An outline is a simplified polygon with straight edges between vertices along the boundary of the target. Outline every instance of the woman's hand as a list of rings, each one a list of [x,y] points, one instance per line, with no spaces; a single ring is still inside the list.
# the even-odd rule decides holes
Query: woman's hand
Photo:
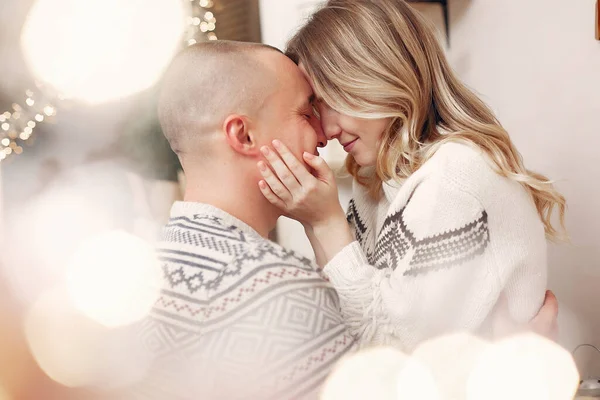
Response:
[[[307,165],[314,169],[312,174],[279,140],[273,140],[274,150],[265,146],[261,149],[268,163],[260,160],[258,167],[264,179],[259,182],[259,187],[266,199],[279,208],[287,215],[313,228],[329,225],[333,222],[345,221],[345,214],[338,199],[338,191],[333,172],[321,157],[305,152],[303,158]]]
[[[322,158],[305,152],[303,158],[307,165],[313,169],[312,174],[280,141],[274,140],[273,145],[276,151],[265,147],[261,149],[269,165],[262,161],[258,162],[258,167],[264,179],[259,182],[260,189],[265,197],[273,204],[281,209],[285,215],[295,219],[302,223],[315,253],[319,265],[323,266],[345,247],[355,240],[347,222],[346,217],[338,198],[338,191],[333,172]]]

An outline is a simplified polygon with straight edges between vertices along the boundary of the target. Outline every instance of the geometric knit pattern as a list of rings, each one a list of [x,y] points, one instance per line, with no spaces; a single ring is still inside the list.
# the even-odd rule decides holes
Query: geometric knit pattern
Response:
[[[393,271],[410,252],[409,268],[402,274],[406,276],[415,276],[442,269],[460,265],[483,253],[487,247],[490,240],[487,212],[483,210],[478,218],[463,226],[423,238],[417,239],[404,220],[405,207],[400,210],[386,217],[377,239],[374,252],[365,252],[370,264],[379,269],[391,268]],[[357,210],[353,199],[348,210],[347,219],[352,225],[357,240],[363,248],[367,247],[365,243],[367,227]]]
[[[373,240],[375,235],[374,231],[374,227],[369,225],[363,216],[360,215],[357,206],[357,200],[351,198],[346,215],[347,221],[353,230],[355,235],[355,239],[359,243],[371,265],[375,265],[374,252],[374,245]]]
[[[409,268],[402,274],[413,276],[441,269],[460,265],[472,259],[476,256],[483,254],[489,242],[489,234],[487,220],[487,214],[484,209],[478,218],[462,227],[426,237],[422,239],[417,239],[407,226],[404,220],[403,215],[405,208],[387,217],[384,223],[377,241],[375,256],[375,266],[380,269],[389,267],[395,270],[399,263],[406,255],[409,250],[413,249],[412,257],[409,262]]]
[[[236,399],[262,398],[267,399],[316,398],[318,391],[334,364],[353,347],[353,340],[343,323],[336,293],[317,271],[311,261],[267,240],[220,210],[203,205],[203,214],[179,215],[174,212],[165,229],[158,251],[163,280],[163,288],[150,316],[140,324],[140,334],[143,343],[156,359],[155,366],[146,381],[143,398]],[[149,396],[150,392],[162,394],[157,397]]]

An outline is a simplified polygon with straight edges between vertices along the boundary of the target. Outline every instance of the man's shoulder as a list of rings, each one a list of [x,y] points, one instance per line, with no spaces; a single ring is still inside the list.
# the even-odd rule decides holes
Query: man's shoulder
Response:
[[[287,291],[292,287],[302,287],[321,286],[327,283],[319,272],[313,261],[295,252],[285,248],[256,234],[249,234],[232,227],[226,227],[206,221],[173,220],[165,227],[165,232],[157,250],[163,271],[163,282],[171,289],[194,298],[209,301],[224,294],[239,291],[258,293],[272,290],[276,287]]]

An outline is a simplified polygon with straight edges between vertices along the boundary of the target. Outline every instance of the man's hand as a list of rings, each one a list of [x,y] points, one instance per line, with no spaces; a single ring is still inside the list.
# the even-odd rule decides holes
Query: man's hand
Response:
[[[557,342],[559,333],[558,330],[558,323],[557,321],[559,309],[558,301],[552,291],[547,290],[543,304],[537,315],[529,322],[529,328],[534,332]]]
[[[558,325],[557,321],[558,315],[558,302],[552,291],[547,290],[545,296],[544,302],[537,314],[528,324],[524,325],[514,322],[510,316],[507,299],[502,294],[496,306],[495,315],[493,325],[493,336],[497,339],[519,332],[527,330],[548,338],[554,341],[558,341]]]

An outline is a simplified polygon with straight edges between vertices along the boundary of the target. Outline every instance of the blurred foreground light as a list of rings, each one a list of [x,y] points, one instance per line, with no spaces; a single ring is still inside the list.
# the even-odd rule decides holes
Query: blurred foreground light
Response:
[[[29,311],[25,321],[25,333],[31,352],[41,369],[53,380],[68,387],[100,387],[109,389],[131,385],[144,378],[152,358],[143,350],[133,327],[109,329],[85,317],[73,307],[65,288],[57,287],[44,293]]]
[[[397,392],[396,399],[400,400],[405,399],[434,400],[441,400],[446,397],[441,397],[438,387],[430,370],[426,365],[412,356],[407,362],[400,372],[397,378]]]
[[[420,361],[429,368],[438,388],[444,399],[465,399],[466,393],[466,383],[479,358],[491,344],[488,342],[467,333],[453,333],[447,335],[428,340],[420,344],[418,348],[413,352],[412,357]]]
[[[515,336],[502,340],[490,346],[483,352],[467,382],[467,400],[474,400],[533,400],[572,400],[575,394],[579,383],[578,372],[570,353],[552,341],[531,333]]]
[[[383,400],[412,399],[414,397],[399,397],[399,373],[408,365],[409,357],[394,348],[375,348],[364,350],[346,357],[339,362],[324,385],[321,400],[353,400],[374,399]],[[403,377],[401,382],[405,382]]]
[[[98,235],[84,242],[73,256],[67,274],[67,281],[69,292],[77,308],[87,316],[108,327],[112,327],[130,324],[146,316],[158,298],[160,287],[160,272],[153,248],[141,239],[133,235],[120,231],[113,231]]]
[[[7,391],[3,389],[2,385],[0,383],[0,400],[10,400],[10,397]]]
[[[185,9],[183,0],[37,0],[32,7],[23,28],[21,39],[21,44],[27,64],[37,78],[51,86],[63,96],[93,103],[105,102],[123,97],[148,88],[157,81],[181,43],[185,27]]]
[[[90,195],[72,188],[60,188],[49,191],[10,215],[6,230],[7,246],[2,256],[3,268],[8,282],[19,299],[31,304],[46,290],[64,280],[68,262],[76,250],[86,239],[99,233],[114,229],[116,217],[90,201]],[[91,176],[89,182],[97,182]],[[115,196],[115,202],[122,199]]]

